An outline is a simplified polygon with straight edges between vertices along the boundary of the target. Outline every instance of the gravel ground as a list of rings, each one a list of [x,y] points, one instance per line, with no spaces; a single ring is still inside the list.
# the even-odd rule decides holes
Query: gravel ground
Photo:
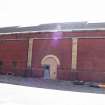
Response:
[[[105,89],[97,88],[90,87],[85,85],[86,86],[73,85],[72,82],[68,81],[60,81],[56,80],[56,81],[51,80],[47,80],[31,78],[24,78],[20,77],[6,76],[0,75],[0,105],[105,105]]]
[[[46,80],[35,78],[30,78],[18,77],[10,76],[0,75],[0,81],[1,83],[5,83],[19,85],[31,87],[43,88],[48,89],[62,90],[67,91],[82,92],[94,93],[101,94],[105,94],[105,89],[99,88],[90,87],[87,85],[72,85],[74,84],[70,81],[56,80]]]

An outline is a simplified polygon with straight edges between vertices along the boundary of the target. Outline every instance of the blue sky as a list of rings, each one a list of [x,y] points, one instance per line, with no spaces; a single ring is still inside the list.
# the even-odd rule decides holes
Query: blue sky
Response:
[[[0,27],[11,26],[28,26],[41,24],[45,23],[60,22],[64,22],[81,21],[98,22],[105,22],[105,1],[103,0],[0,0]]]

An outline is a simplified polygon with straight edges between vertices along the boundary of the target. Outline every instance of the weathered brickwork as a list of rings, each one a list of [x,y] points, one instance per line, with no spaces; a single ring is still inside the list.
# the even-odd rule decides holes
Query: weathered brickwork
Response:
[[[47,55],[54,55],[59,59],[60,63],[61,64],[57,66],[57,75],[56,79],[68,80],[79,79],[77,80],[94,81],[105,81],[105,35],[105,31],[81,31],[77,32],[46,32],[26,33],[17,33],[5,35],[1,35],[0,38],[0,73],[3,74],[11,74],[23,76],[25,75],[28,76],[43,78],[43,65],[41,65],[41,60]],[[28,68],[28,56],[29,40],[32,39],[33,37],[32,52],[32,58],[29,58],[33,61],[30,61],[30,68]],[[77,53],[73,52],[72,53],[73,39],[75,36],[77,39],[77,50],[73,50],[78,52]],[[74,59],[78,61],[73,64],[72,61],[74,55],[75,56],[76,53],[77,58]],[[72,70],[72,64],[76,69],[77,70]]]

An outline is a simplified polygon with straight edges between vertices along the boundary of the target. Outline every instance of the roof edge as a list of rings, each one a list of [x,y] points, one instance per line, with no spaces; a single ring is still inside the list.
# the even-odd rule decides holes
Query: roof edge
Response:
[[[78,32],[83,31],[105,31],[105,28],[96,28],[94,29],[79,29],[65,30],[49,30],[35,31],[30,31],[16,32],[12,32],[4,33],[0,33],[0,35],[6,35],[13,34],[17,34],[22,33],[20,34],[25,33],[32,33],[45,32],[76,32],[80,31]]]

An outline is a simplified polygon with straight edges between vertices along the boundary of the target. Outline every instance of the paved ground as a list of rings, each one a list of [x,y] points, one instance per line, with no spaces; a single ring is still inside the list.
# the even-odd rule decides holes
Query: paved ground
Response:
[[[0,105],[105,105],[105,89],[95,88],[90,87],[86,86],[80,86],[74,85],[69,81],[62,81],[44,80],[40,79],[26,78],[8,76],[0,76]]]

